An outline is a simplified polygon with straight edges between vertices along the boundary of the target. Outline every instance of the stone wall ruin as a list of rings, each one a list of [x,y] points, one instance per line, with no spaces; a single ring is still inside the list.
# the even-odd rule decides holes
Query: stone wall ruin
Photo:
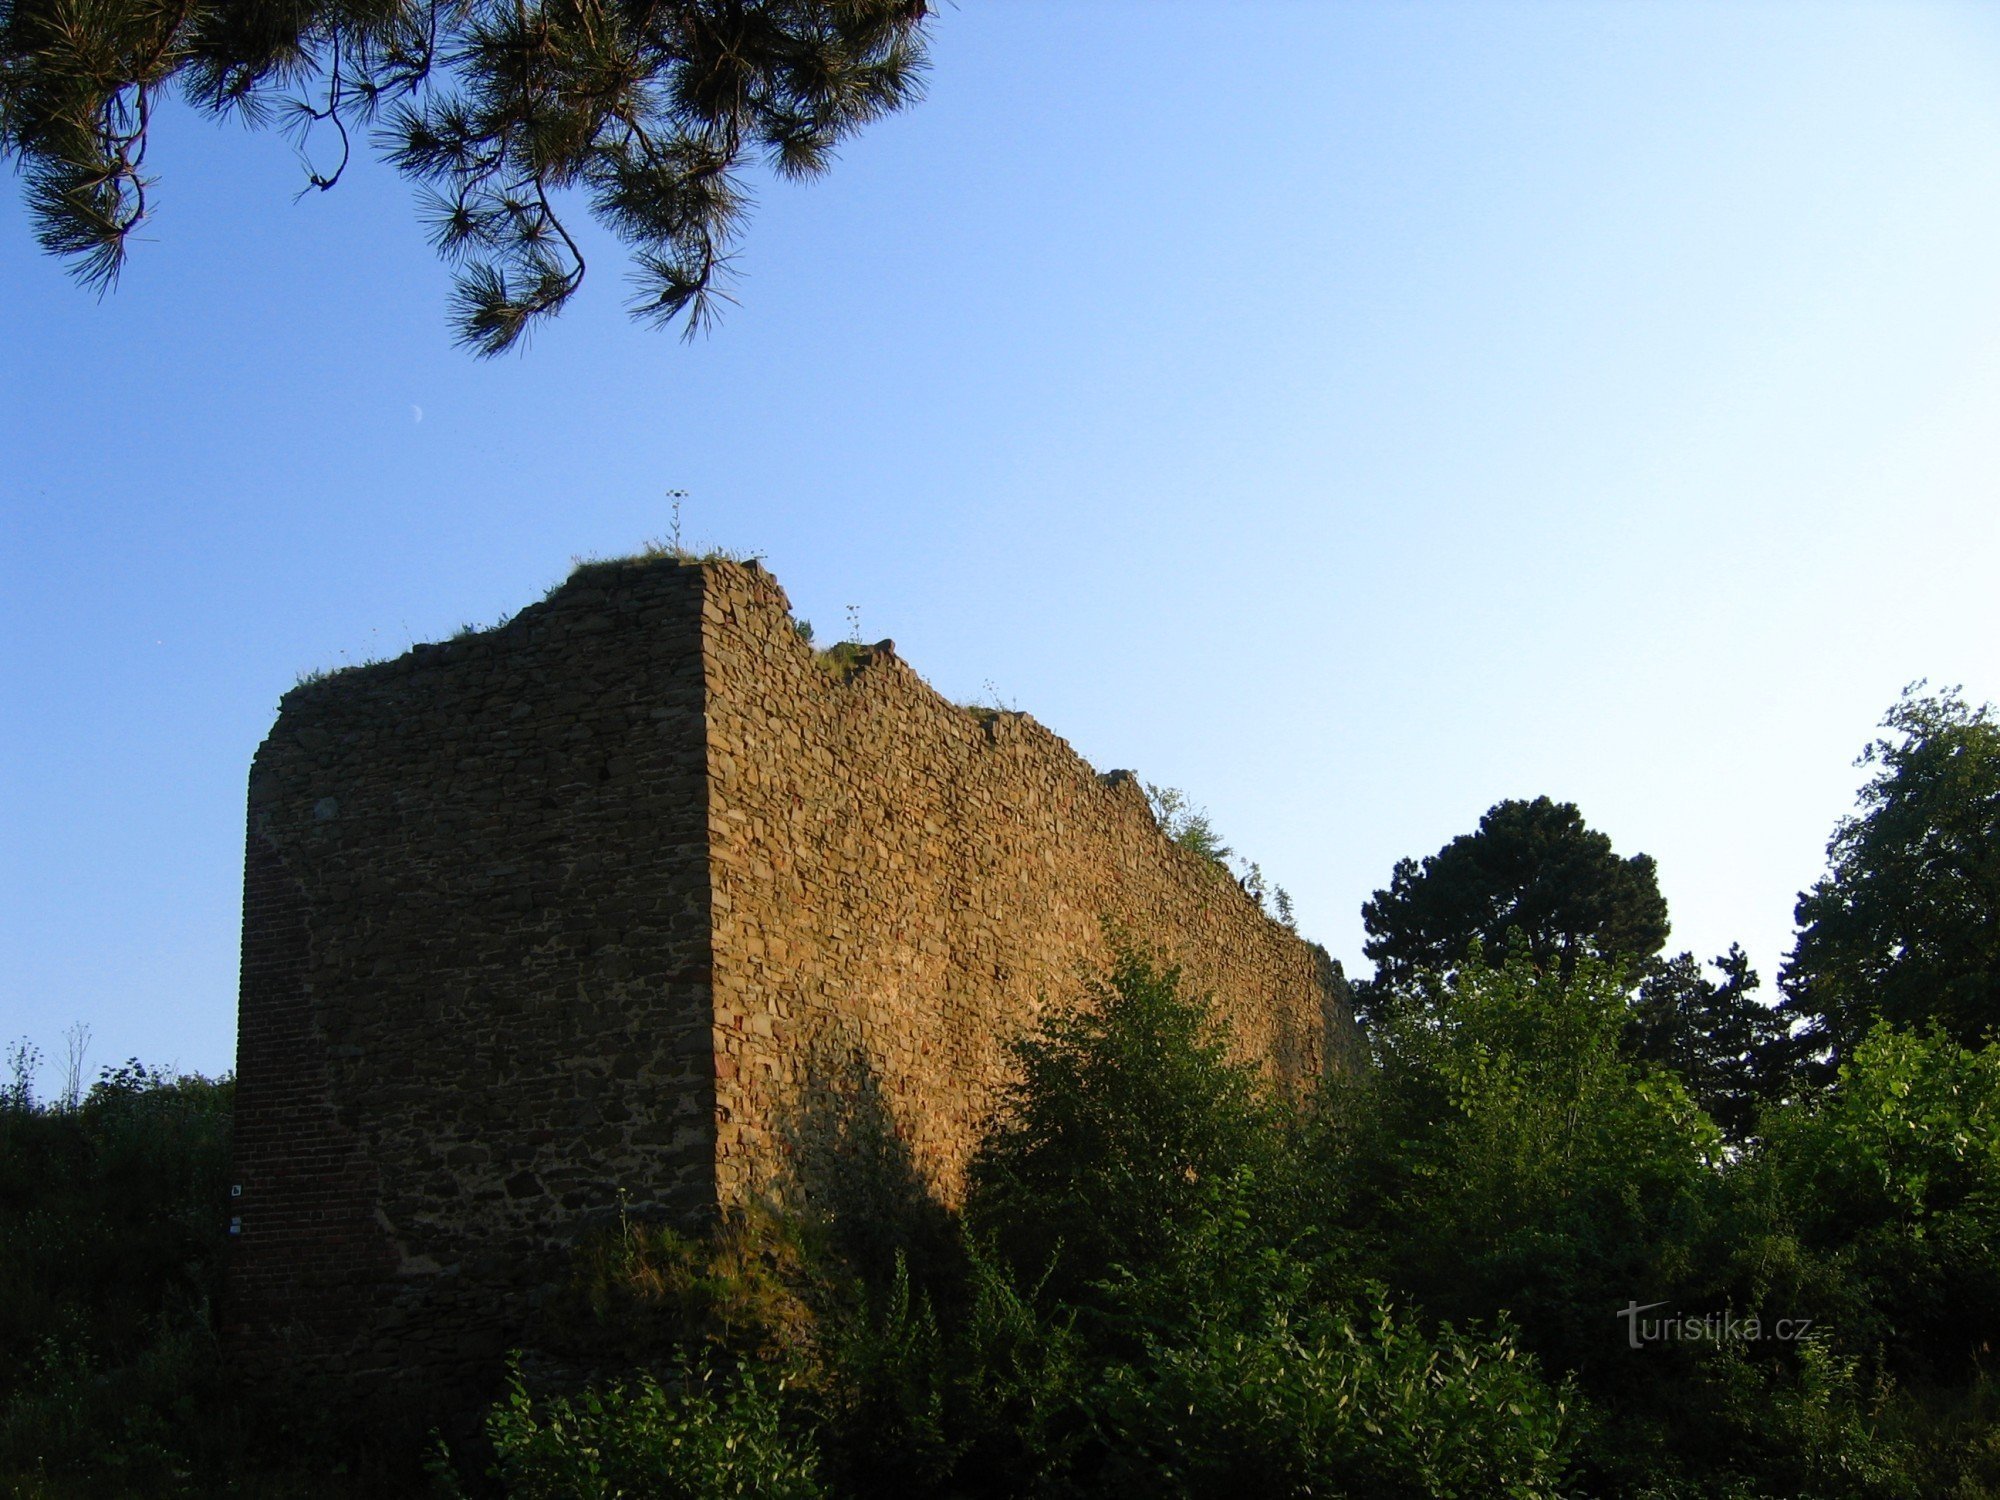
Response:
[[[578,1230],[623,1210],[691,1223],[756,1199],[810,1197],[811,1128],[865,1097],[924,1184],[949,1203],[1006,1072],[1006,1041],[1075,991],[1078,965],[1103,962],[1107,922],[1165,950],[1218,1003],[1238,1051],[1280,1081],[1312,1078],[1351,1031],[1337,971],[1215,868],[1162,836],[1130,774],[1101,775],[1027,715],[965,710],[934,693],[887,645],[821,654],[800,637],[778,584],[758,566],[665,558],[592,565],[504,625],[303,685],[288,694],[250,773],[240,1018],[235,1217],[226,1335],[243,1364],[372,1379],[418,1370],[489,1367],[514,1340]]]

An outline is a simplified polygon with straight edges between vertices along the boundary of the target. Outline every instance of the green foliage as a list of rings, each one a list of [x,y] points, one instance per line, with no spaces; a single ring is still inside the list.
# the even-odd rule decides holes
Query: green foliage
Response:
[[[155,1073],[134,1062],[106,1073],[77,1108],[45,1109],[15,1103],[0,1108],[0,1287],[0,1348],[57,1350],[56,1364],[69,1369],[79,1360],[118,1363],[144,1350],[163,1315],[196,1325],[218,1282],[226,1218],[232,1082]],[[17,1390],[32,1366],[0,1361],[0,1398]]]
[[[1311,1310],[1297,1318],[1274,1306],[1252,1327],[1204,1319],[1168,1338],[1149,1338],[1142,1359],[1110,1369],[1098,1399],[1098,1421],[1112,1435],[1100,1494],[1347,1495],[1386,1497],[1559,1495],[1573,1434],[1565,1394],[1550,1389],[1505,1331],[1491,1339],[1461,1338],[1447,1326],[1434,1338],[1376,1297],[1352,1313]]]
[[[806,1226],[759,1209],[730,1214],[705,1235],[688,1235],[664,1225],[625,1222],[582,1239],[573,1250],[572,1280],[544,1308],[536,1325],[537,1343],[544,1349],[583,1359],[615,1358],[629,1365],[714,1351],[761,1363],[808,1369],[817,1363],[818,1321],[813,1305],[822,1277]]]
[[[1075,1328],[1074,1312],[1024,1291],[1004,1264],[969,1245],[963,1285],[945,1294],[943,1314],[930,1291],[917,1289],[900,1255],[889,1284],[851,1319],[840,1347],[828,1439],[834,1466],[846,1493],[1001,1497],[1065,1492],[1080,1451],[1089,1438],[1087,1349]]]
[[[1233,850],[1223,844],[1206,810],[1195,806],[1184,792],[1178,789],[1146,783],[1143,789],[1160,828],[1174,843],[1224,868]]]
[[[1223,843],[1206,810],[1196,807],[1186,793],[1176,788],[1142,782],[1144,792],[1158,828],[1176,844],[1210,863],[1218,873],[1232,876],[1244,893],[1288,928],[1295,928],[1295,914],[1291,897],[1282,886],[1267,882],[1259,864],[1236,855],[1233,873],[1230,861],[1235,852]]]
[[[1651,856],[1617,857],[1607,836],[1586,827],[1576,806],[1540,798],[1499,802],[1484,814],[1475,833],[1458,836],[1431,857],[1398,861],[1387,890],[1378,890],[1364,906],[1365,952],[1377,967],[1368,998],[1407,983],[1421,970],[1449,971],[1465,960],[1475,940],[1496,963],[1518,950],[1536,965],[1569,974],[1583,958],[1642,964],[1660,951],[1668,934],[1667,909]]]
[[[514,612],[504,611],[488,624],[474,621],[465,621],[447,638],[452,641],[464,640],[502,629],[511,621]]]
[[[1634,1063],[1620,1045],[1627,1011],[1621,977],[1592,959],[1580,959],[1569,978],[1537,968],[1524,950],[1489,969],[1475,943],[1462,967],[1450,975],[1420,974],[1406,992],[1393,996],[1373,1036],[1378,1066],[1372,1075],[1336,1087],[1349,1221],[1373,1273],[1439,1314],[1463,1322],[1509,1312],[1519,1319],[1529,1344],[1558,1368],[1580,1368],[1607,1345],[1613,1310],[1639,1289],[1680,1280],[1676,1262],[1702,1207],[1721,1145],[1719,1133],[1674,1077]]]
[[[819,667],[830,675],[843,680],[869,664],[874,658],[870,648],[858,642],[843,641],[815,652],[815,660]]]
[[[1954,1368],[1909,1359],[1922,1345],[1921,1314],[1937,1299],[1976,1315],[1991,1231],[1967,1219],[1925,1246],[1949,1209],[1975,1202],[1987,1135],[1988,1065],[1911,1038],[1885,1039],[1839,1097],[1773,1103],[1759,1138],[1732,1152],[1674,1075],[1653,1070],[1620,1044],[1628,1020],[1620,976],[1586,959],[1567,980],[1516,955],[1495,971],[1475,949],[1456,974],[1416,976],[1377,1027],[1375,1072],[1334,1089],[1325,1157],[1356,1261],[1432,1316],[1465,1322],[1511,1316],[1542,1365],[1576,1381],[1577,1476],[1584,1493],[1621,1495],[1896,1496],[1983,1492],[1981,1434],[1941,1416],[1975,1370],[1966,1357],[1982,1326],[1967,1322]],[[1631,1345],[1619,1309],[1634,1302],[1693,1317],[1731,1312],[1759,1327],[1756,1337]],[[1882,1199],[1887,1184],[1925,1193],[1926,1215]],[[1944,1385],[1896,1382],[1897,1372]]]
[[[1882,720],[1887,734],[1867,747],[1859,763],[1877,770],[1860,794],[1860,812],[1840,822],[1828,847],[1830,872],[1800,897],[1795,916],[1800,930],[1780,978],[1787,1014],[1801,1021],[1806,1039],[1840,1061],[1882,1016],[1904,1027],[1938,1022],[1963,1043],[1981,1042],[2000,1024],[2000,727],[1990,706],[1969,707],[1954,688],[1922,696],[1919,683]]]
[[[848,1353],[843,1382],[860,1393],[840,1469],[861,1493],[1020,1495],[1556,1494],[1571,1440],[1567,1403],[1505,1334],[1491,1339],[1436,1332],[1350,1280],[1311,1213],[1327,1199],[1310,1191],[1312,1131],[1227,1056],[1206,1001],[1183,993],[1176,972],[1128,949],[1074,1010],[1054,1016],[1016,1048],[1022,1074],[976,1163],[967,1221],[1000,1252],[972,1240],[966,1288],[931,1296],[900,1276]]]
[[[133,1062],[108,1070],[76,1105],[37,1106],[24,1087],[8,1087],[0,1101],[0,1346],[16,1356],[0,1363],[0,1493],[63,1500],[82,1497],[177,1496],[344,1497],[400,1483],[402,1455],[386,1426],[371,1419],[365,1445],[308,1390],[244,1389],[232,1384],[214,1332],[226,1238],[232,1081],[171,1074]]]
[[[1878,1022],[1840,1071],[1835,1088],[1810,1108],[1789,1112],[1774,1126],[1772,1156],[1797,1163],[1813,1175],[1809,1194],[1848,1221],[1892,1218],[1912,1222],[1962,1212],[2000,1216],[2000,1043],[1976,1051],[1960,1046],[1939,1031],[1926,1034],[1896,1029],[1884,1021]]]
[[[650,1374],[569,1397],[537,1399],[528,1393],[517,1366],[510,1374],[509,1395],[488,1414],[484,1432],[495,1454],[493,1473],[511,1500],[604,1500],[641,1495],[662,1500],[725,1500],[729,1497],[756,1497],[760,1500],[813,1500],[824,1492],[818,1479],[819,1461],[810,1430],[787,1420],[785,1379],[702,1359],[683,1366],[668,1386]]]
[[[483,1423],[492,1491],[525,1500],[599,1496],[1569,1496],[1919,1500],[2000,1495],[2000,1392],[1988,1373],[2000,1316],[2000,1048],[1880,1024],[1852,1049],[1834,1083],[1766,1101],[1756,1131],[1729,1146],[1674,1070],[1634,1055],[1625,980],[1595,958],[1538,966],[1523,943],[1494,966],[1475,942],[1450,972],[1419,971],[1387,996],[1368,1066],[1304,1100],[1275,1094],[1229,1056],[1210,1008],[1152,955],[1128,951],[1017,1046],[1018,1077],[976,1158],[962,1219],[928,1205],[905,1225],[915,1168],[884,1135],[867,1077],[838,1076],[862,1113],[807,1123],[803,1136],[882,1179],[844,1206],[836,1193],[799,1218],[738,1214],[697,1235],[628,1222],[578,1245],[573,1283],[544,1306],[532,1344],[553,1386],[532,1388],[521,1363]],[[213,1258],[169,1274],[220,1181],[227,1087],[130,1068],[107,1075],[74,1109],[36,1107],[20,1081],[0,1105],[0,1268],[30,1295],[0,1304],[21,1359],[0,1378],[0,1482],[25,1495],[404,1493],[366,1467],[381,1439],[339,1433],[304,1402],[261,1406],[223,1382],[200,1294],[213,1286]],[[1639,1302],[1678,1314],[1728,1313],[1765,1331],[1638,1340],[1619,1310]],[[136,1280],[104,1272],[120,1235],[149,1249]],[[275,1473],[264,1464],[275,1434],[314,1458]],[[434,1477],[454,1488],[447,1450]]]
[[[976,1232],[992,1234],[1011,1263],[1026,1277],[1049,1276],[1052,1291],[1071,1298],[1112,1270],[1167,1263],[1232,1194],[1236,1177],[1270,1161],[1278,1123],[1251,1067],[1230,1062],[1225,1037],[1205,999],[1181,994],[1179,972],[1134,949],[1119,953],[1108,976],[1086,980],[1084,1004],[1054,1015],[1014,1048],[1020,1074],[1005,1092],[1000,1116],[973,1163],[967,1214]]]
[[[174,1308],[121,1331],[124,1349],[116,1353],[90,1338],[88,1309],[72,1302],[70,1327],[25,1347],[29,1356],[8,1369],[10,1393],[0,1405],[0,1488],[31,1474],[68,1492],[137,1490],[161,1496],[196,1493],[195,1472],[219,1440],[228,1441],[231,1422],[215,1423],[212,1413],[227,1400],[214,1338],[199,1309]]]
[[[1635,1058],[1672,1070],[1731,1141],[1741,1143],[1753,1133],[1760,1110],[1782,1095],[1790,1082],[1794,1051],[1785,1017],[1753,998],[1760,980],[1740,947],[1732,945],[1729,953],[1713,961],[1721,982],[1709,979],[1691,953],[1682,953],[1657,965],[1645,976],[1633,1001],[1625,1033],[1626,1048]]]
[[[170,92],[213,115],[285,127],[308,158],[308,186],[331,189],[347,167],[355,133],[372,128],[381,154],[420,186],[421,213],[436,251],[458,269],[453,308],[461,342],[489,356],[513,346],[535,323],[559,311],[582,283],[586,262],[555,204],[572,192],[634,252],[634,316],[695,331],[713,319],[734,242],[750,203],[742,172],[759,158],[780,176],[800,180],[825,172],[840,141],[917,98],[923,59],[923,0],[680,0],[609,8],[584,0],[391,0],[378,4],[221,0],[158,6],[139,0],[0,0],[0,154],[21,168],[39,241],[100,292],[116,283],[131,233],[149,217],[153,179],[145,167],[153,113]]]
[[[761,566],[761,555],[717,546],[691,548],[670,537],[649,538],[634,552],[612,556],[574,555],[569,579],[573,579],[664,563],[672,563],[685,566],[700,566],[718,563],[732,563],[756,568]],[[563,585],[559,584],[550,590],[551,594]]]
[[[1955,1380],[1982,1366],[2000,1340],[2000,1266],[1992,1252],[2000,1237],[2000,1044],[1972,1052],[1942,1035],[1897,1030],[1882,1021],[1854,1050],[1828,1094],[1776,1115],[1757,1166],[1798,1249],[1797,1281],[1850,1349],[1879,1356],[1891,1370],[1917,1378]]]
[[[1897,1497],[1913,1500],[1938,1493],[1925,1484],[1923,1457],[1912,1443],[1887,1430],[1879,1417],[1889,1392],[1865,1379],[1858,1359],[1835,1352],[1829,1338],[1811,1337],[1801,1343],[1790,1361],[1754,1358],[1740,1346],[1725,1344],[1704,1352],[1690,1383],[1691,1431],[1678,1440],[1678,1463],[1662,1452],[1631,1468],[1649,1480],[1679,1471],[1682,1493],[1715,1492],[1838,1500]]]
[[[853,1240],[772,1220],[723,1224],[704,1239],[633,1226],[582,1247],[576,1289],[556,1313],[620,1331],[626,1342],[594,1346],[645,1372],[573,1394],[532,1395],[521,1378],[487,1421],[498,1483],[511,1495],[774,1492],[965,1497],[1274,1494],[1906,1497],[1993,1494],[2000,1463],[1977,1343],[1986,1341],[1998,1062],[1940,1039],[1884,1030],[1860,1050],[1831,1096],[1774,1101],[1758,1135],[1732,1150],[1675,1075],[1631,1055],[1627,991],[1618,973],[1586,957],[1566,976],[1517,952],[1494,968],[1475,947],[1455,973],[1419,973],[1384,1014],[1372,1067],[1311,1102],[1274,1097],[1228,1057],[1208,1007],[1153,957],[1129,952],[1019,1046],[1020,1076],[976,1161],[964,1234],[912,1261],[894,1236]],[[1628,1346],[1618,1308],[1631,1301],[1815,1320],[1807,1339]]]

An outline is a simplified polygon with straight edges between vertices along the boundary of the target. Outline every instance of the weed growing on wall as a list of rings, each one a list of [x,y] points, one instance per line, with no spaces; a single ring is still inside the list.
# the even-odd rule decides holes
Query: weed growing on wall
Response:
[[[1221,840],[1206,809],[1198,808],[1182,790],[1145,782],[1144,790],[1157,825],[1173,842],[1212,863],[1219,870],[1234,877],[1241,889],[1263,910],[1271,912],[1285,927],[1295,929],[1295,913],[1290,895],[1283,887],[1267,881],[1258,863],[1239,856]]]
[[[1223,843],[1206,810],[1195,806],[1185,792],[1177,788],[1145,783],[1144,790],[1158,826],[1172,841],[1191,852],[1223,867],[1233,851]]]

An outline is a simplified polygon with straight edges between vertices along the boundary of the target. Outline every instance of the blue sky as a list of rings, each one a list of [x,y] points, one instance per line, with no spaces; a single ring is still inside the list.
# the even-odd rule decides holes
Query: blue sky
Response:
[[[161,213],[116,294],[97,303],[34,250],[16,199],[0,202],[0,779],[0,1041],[92,1027],[92,1066],[132,1056],[212,1072],[231,1065],[244,773],[282,694],[302,671],[395,651],[530,603],[580,555],[625,552],[668,529],[668,489],[686,489],[685,535],[762,554],[824,636],[887,636],[945,694],[1029,710],[1096,763],[1185,788],[1296,899],[1302,928],[1361,971],[1359,906],[1401,856],[1431,852],[1503,796],[1571,798],[1621,849],[1656,855],[1680,948],[1745,947],[1773,980],[1792,912],[1861,776],[1851,762],[1904,682],[1921,676],[2000,696],[2000,21],[1989,7],[1899,4],[1008,4],[943,13],[927,103],[861,136],[818,185],[765,184],[742,259],[741,305],[692,346],[625,322],[617,250],[600,239],[579,301],[522,356],[478,364],[449,344],[445,275],[424,247],[405,184],[375,164],[296,204],[301,171],[283,141],[170,113],[154,145]]]

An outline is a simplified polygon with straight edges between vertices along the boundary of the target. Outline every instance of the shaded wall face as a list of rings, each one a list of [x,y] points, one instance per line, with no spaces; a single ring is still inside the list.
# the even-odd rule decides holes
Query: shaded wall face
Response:
[[[839,1138],[859,1104],[885,1118],[897,1149],[945,1200],[953,1200],[1008,1068],[1006,1045],[1045,1005],[1075,998],[1078,965],[1104,961],[1103,917],[1178,958],[1191,986],[1214,993],[1241,1054],[1281,1079],[1306,1080],[1323,1067],[1328,1021],[1345,1022],[1316,951],[1266,916],[1223,872],[1160,836],[1134,780],[1101,778],[1061,740],[1024,715],[977,715],[944,700],[890,655],[845,676],[828,671],[795,633],[781,590],[759,570],[710,568],[704,618],[709,738],[708,814],[714,918],[717,1183],[724,1202],[805,1189],[858,1143]]]
[[[694,1215],[713,1206],[713,1120],[699,570],[668,567],[575,582],[501,629],[296,689],[255,761],[251,778],[239,1056],[235,1242],[226,1315],[232,1344],[245,1360],[356,1374],[483,1361],[517,1335],[527,1301],[578,1226],[615,1211],[620,1188],[635,1208]]]

